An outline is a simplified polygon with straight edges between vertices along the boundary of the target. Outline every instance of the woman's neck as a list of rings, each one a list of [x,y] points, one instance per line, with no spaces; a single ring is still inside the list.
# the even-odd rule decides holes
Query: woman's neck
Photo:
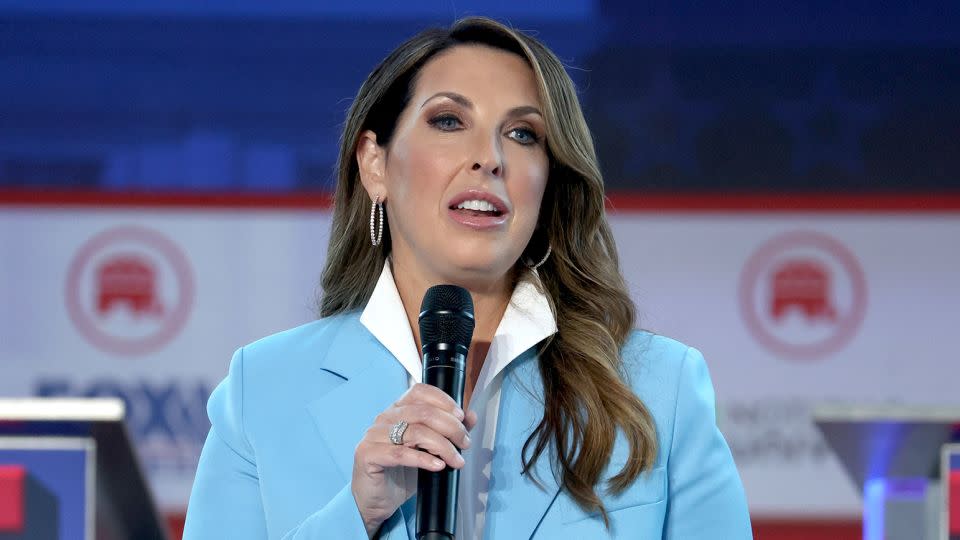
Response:
[[[493,337],[505,312],[511,295],[509,274],[493,282],[473,285],[466,287],[471,294],[474,305],[474,313],[476,324],[468,357],[464,401],[464,408],[468,405],[470,396],[475,385]],[[407,268],[403,261],[393,260],[388,261],[414,337],[418,353],[422,346],[419,327],[419,311],[423,297],[429,287],[441,282],[438,277],[427,275],[418,268]]]
[[[474,305],[474,313],[476,324],[473,335],[474,340],[491,341],[505,311],[511,295],[509,274],[493,282],[480,284],[475,284],[465,287],[471,294]],[[421,346],[418,317],[423,297],[429,287],[444,282],[439,277],[426,275],[417,268],[407,268],[402,261],[390,260],[391,270],[419,351]]]

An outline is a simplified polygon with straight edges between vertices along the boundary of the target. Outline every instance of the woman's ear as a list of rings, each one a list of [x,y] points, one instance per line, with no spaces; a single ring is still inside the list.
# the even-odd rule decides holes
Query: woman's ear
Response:
[[[378,144],[376,134],[370,130],[365,130],[361,135],[357,146],[356,155],[361,182],[372,200],[379,196],[381,202],[387,199],[387,191],[385,170],[386,164],[386,150]]]

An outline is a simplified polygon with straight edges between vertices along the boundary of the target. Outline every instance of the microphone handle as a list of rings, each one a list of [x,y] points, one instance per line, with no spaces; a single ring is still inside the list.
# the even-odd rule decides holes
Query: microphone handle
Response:
[[[417,540],[454,540],[459,478],[459,470],[448,466],[439,471],[418,470],[416,517]],[[424,383],[436,386],[452,398],[462,408],[465,377],[465,356],[458,351],[431,347],[430,351],[424,353]]]

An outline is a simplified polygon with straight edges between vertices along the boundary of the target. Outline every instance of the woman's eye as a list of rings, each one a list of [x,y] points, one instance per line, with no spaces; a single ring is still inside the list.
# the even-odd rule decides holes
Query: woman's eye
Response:
[[[440,115],[429,120],[430,125],[434,126],[434,127],[443,131],[452,131],[458,129],[461,125],[460,121],[457,117],[450,115]]]
[[[525,128],[515,128],[509,132],[508,136],[521,144],[528,145],[535,144],[538,140],[538,136],[533,130]]]

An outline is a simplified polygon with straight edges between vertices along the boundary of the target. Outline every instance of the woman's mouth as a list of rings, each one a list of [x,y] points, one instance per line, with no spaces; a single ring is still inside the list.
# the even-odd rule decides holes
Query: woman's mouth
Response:
[[[500,226],[506,223],[506,214],[498,209],[491,203],[487,201],[473,199],[465,201],[449,208],[449,214],[454,221],[473,229],[481,230],[495,228]]]
[[[450,208],[451,209],[476,216],[498,216],[503,213],[492,203],[485,200],[473,199],[464,201]]]

